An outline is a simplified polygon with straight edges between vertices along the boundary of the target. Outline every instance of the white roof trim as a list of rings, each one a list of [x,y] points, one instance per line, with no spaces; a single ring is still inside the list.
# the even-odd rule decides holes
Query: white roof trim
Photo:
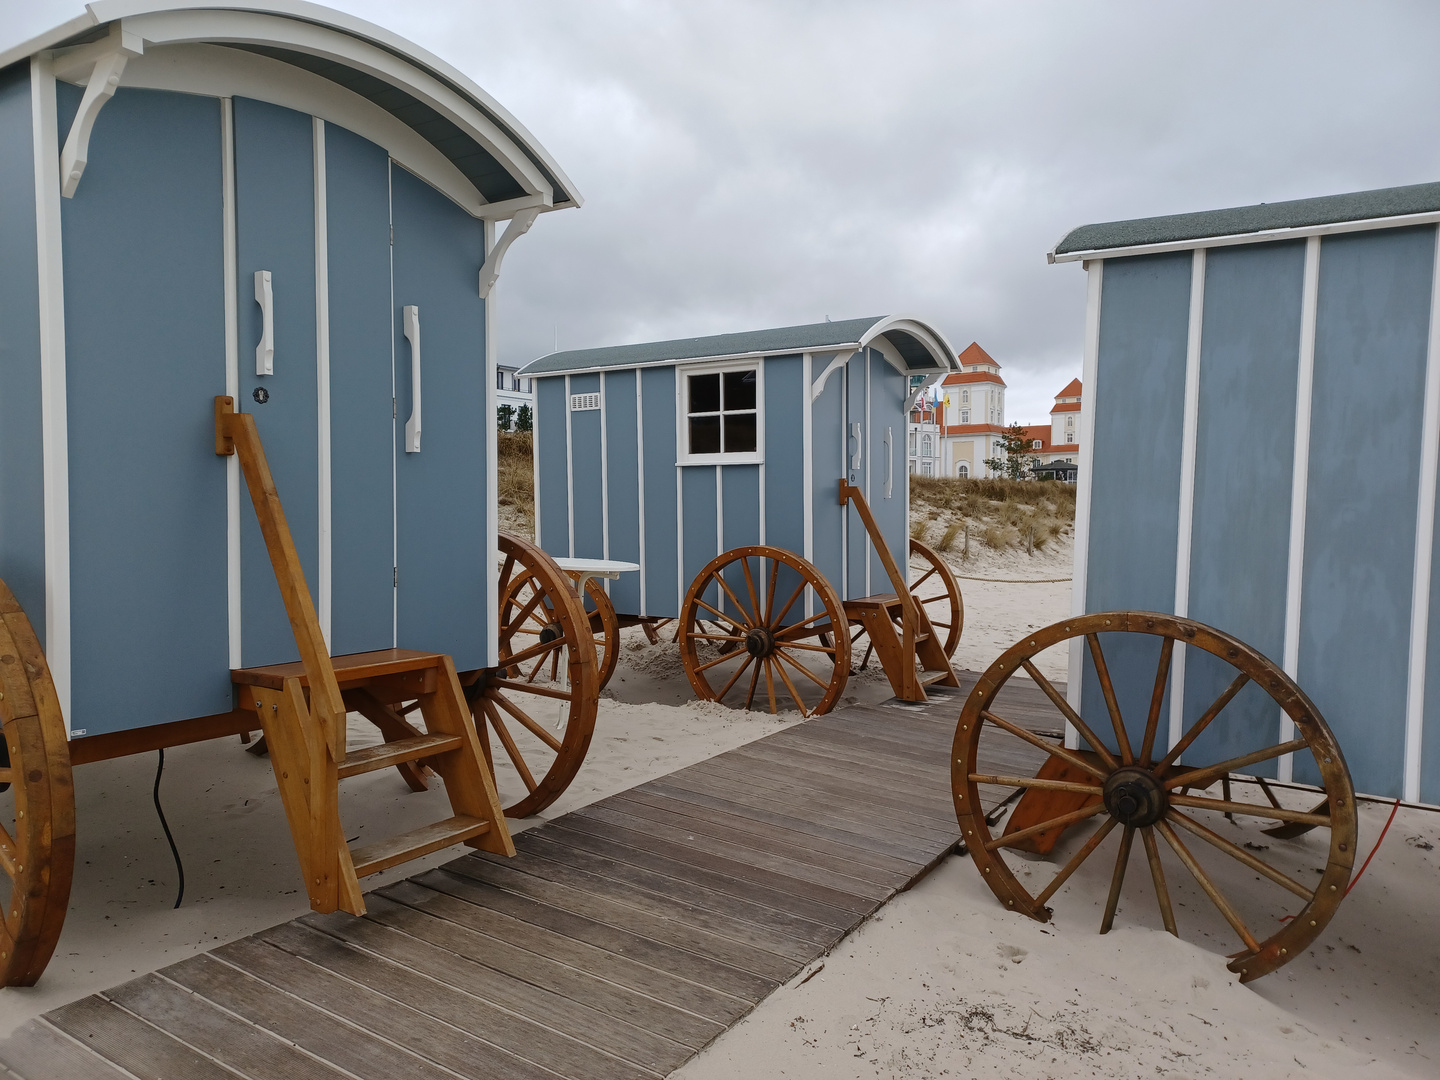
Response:
[[[866,346],[877,337],[893,330],[903,331],[918,339],[940,363],[940,370],[942,374],[952,371],[960,370],[957,352],[944,336],[936,329],[916,318],[903,316],[891,316],[880,320],[867,330],[860,344]],[[910,371],[907,366],[903,371],[907,374],[929,374],[924,370]]]

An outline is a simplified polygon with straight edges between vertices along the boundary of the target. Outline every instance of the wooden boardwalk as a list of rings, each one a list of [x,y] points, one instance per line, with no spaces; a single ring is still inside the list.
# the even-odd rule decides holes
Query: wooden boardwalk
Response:
[[[0,1069],[26,1080],[110,1078],[299,1080],[310,1077],[630,1080],[668,1075],[956,848],[958,836],[949,784],[950,745],[964,690],[919,708],[898,703],[847,707],[652,781],[517,835],[514,860],[476,853],[367,895],[367,917],[310,915],[210,951],[47,1013],[0,1044]],[[1060,718],[1037,691],[1027,687],[1005,692],[1006,715],[1041,730],[1057,728]],[[997,772],[1036,771],[1041,754],[1012,740],[985,765]]]

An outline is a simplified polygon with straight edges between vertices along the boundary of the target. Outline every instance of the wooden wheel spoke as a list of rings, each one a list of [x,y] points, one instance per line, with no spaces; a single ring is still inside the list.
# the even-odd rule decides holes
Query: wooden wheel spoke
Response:
[[[504,695],[497,694],[488,698],[498,706],[506,711],[543,743],[556,753],[561,752],[562,744],[556,737],[516,705],[508,700]]]
[[[1219,696],[1183,737],[1167,754],[1160,763],[1156,771],[1161,773],[1178,759],[1250,680],[1247,674],[1241,673]]]
[[[1161,861],[1153,827],[1146,827],[1141,830],[1147,858],[1150,868],[1157,899],[1165,929],[1173,935],[1178,937],[1178,930]]]
[[[1060,758],[1074,767],[1103,781],[1108,774],[1079,755],[1063,747],[1045,740],[1039,736],[1005,720],[989,710],[982,710],[981,715],[984,719],[1052,756]]]
[[[1044,905],[1074,872],[1099,846],[1119,822],[1116,818],[1110,817],[1105,821],[1055,876],[1042,892],[1036,898],[1037,904]]]
[[[1123,884],[1135,834],[1135,827],[1126,825],[1122,836],[1101,926],[1100,933],[1105,934],[1111,930]]]
[[[751,678],[746,698],[745,707],[747,712],[751,710],[753,700],[757,687],[762,665],[757,663],[753,665]]]
[[[692,633],[690,637],[701,640],[732,642],[733,643],[742,643],[747,639],[742,636],[710,634],[700,633]]]
[[[733,628],[742,632],[748,629],[748,627],[740,623],[733,618],[713,607],[697,596],[695,599],[695,603],[704,608],[718,618],[722,620]]]
[[[790,625],[775,633],[775,637],[780,640],[787,640],[799,631],[819,619],[825,619],[829,618],[829,612],[823,610],[813,615]],[[812,633],[818,632],[812,629]]]
[[[730,599],[740,613],[746,620],[745,625],[749,627],[755,624],[755,619],[746,609],[743,603],[729,586],[725,580],[722,573],[718,572],[713,575],[713,579]]]
[[[753,614],[753,623],[758,624],[763,623],[761,606],[749,566],[749,556],[741,558],[741,567],[746,584]]]
[[[534,613],[536,608],[543,599],[543,593],[536,589],[530,599],[516,615],[505,620],[508,624],[512,626],[526,622]]]
[[[18,861],[18,850],[14,840],[5,829],[3,824],[0,824],[0,866],[13,881],[18,875],[17,865]],[[0,917],[3,917],[3,911],[0,911]]]
[[[1204,840],[1307,902],[1313,899],[1315,894],[1282,872],[1187,815],[1172,809],[1170,816],[1174,823]]]
[[[834,656],[837,650],[834,646],[830,646],[818,645],[795,641],[786,640],[783,644],[783,649],[796,649],[806,651],[811,651],[825,653]]]
[[[1171,664],[1175,640],[1167,637],[1162,639],[1161,654],[1141,748],[1140,763],[1147,768],[1150,764],[1158,728],[1158,724]]]
[[[732,675],[723,688],[716,696],[715,701],[721,701],[735,684],[747,668],[751,665],[753,658],[750,654],[746,653],[744,661],[736,670]]]
[[[697,672],[704,671],[726,661],[735,659],[739,654],[738,650],[724,653],[716,659],[697,665],[693,670]]]
[[[1001,847],[1010,846],[1051,829],[1065,827],[1087,819],[1105,811],[1104,803],[1095,803],[1006,835],[992,838],[984,843],[985,849],[992,851]]]
[[[1037,777],[1026,777],[972,773],[968,778],[971,782],[983,784],[1016,788],[1062,791],[1098,796],[1102,794],[1101,786],[1065,781],[1053,780]]]
[[[770,626],[770,614],[775,608],[775,585],[780,581],[780,563],[778,559],[770,559],[770,583],[765,590],[765,625]],[[764,565],[763,559],[760,565]]]
[[[1122,763],[1127,765],[1133,763],[1134,759],[1114,688],[1099,641],[1098,634],[1090,632],[1086,637],[1115,733]]]
[[[803,699],[787,674],[783,665],[776,660],[775,667],[796,705],[803,717],[808,718],[809,714]],[[807,671],[792,659],[785,657],[783,652],[777,652],[775,656],[789,660],[803,671]],[[826,684],[821,684],[822,690]]]
[[[502,745],[516,770],[529,792],[533,794],[536,790],[538,785],[506,726],[502,721],[497,710],[491,708],[487,709],[487,718],[501,741]]]
[[[765,672],[766,686],[771,715],[778,713],[778,707],[775,694],[773,675],[771,670],[772,664],[770,658],[766,657],[763,661]]]
[[[1168,799],[1172,805],[1211,810],[1228,814],[1235,814],[1328,827],[1332,825],[1330,815],[1276,808],[1266,805],[1239,802],[1196,796],[1171,794]]]
[[[524,681],[528,684],[533,684],[535,679],[546,660],[546,656],[542,654],[538,657],[528,673]]]
[[[803,578],[787,601],[773,619],[767,619],[767,626],[773,627],[781,624],[791,608],[802,594],[808,584]]]
[[[932,566],[920,579],[910,584],[910,591],[914,592],[926,581],[938,572],[938,567]],[[949,599],[948,594],[941,594],[933,599]]]
[[[1305,748],[1308,744],[1306,739],[1299,738],[1279,744],[1213,765],[1184,772],[1165,780],[1166,789],[1186,786],[1203,788],[1214,780],[1253,764]]]
[[[573,692],[569,690],[563,690],[548,686],[499,678],[492,678],[487,685],[487,688],[525,693],[548,698],[568,701],[573,699]]]
[[[542,656],[568,644],[568,638],[560,637],[547,642],[538,643],[503,659],[506,666],[516,666],[537,656]]]
[[[498,590],[501,596],[506,594],[510,579],[510,575],[513,571],[515,564],[515,557],[513,553],[507,552],[498,579]]]
[[[807,667],[792,657],[788,655],[786,651],[790,646],[776,650],[775,656],[789,663],[823,690],[828,688],[828,683],[817,676]]]
[[[1067,720],[1086,741],[1111,771],[1118,768],[1119,764],[1113,755],[1077,712],[1030,660],[1026,659],[1023,663],[1024,669]]]
[[[1239,915],[1221,893],[1174,831],[1165,821],[1157,821],[1154,827],[1165,839],[1179,858],[1252,953],[1260,951],[1260,945]]]

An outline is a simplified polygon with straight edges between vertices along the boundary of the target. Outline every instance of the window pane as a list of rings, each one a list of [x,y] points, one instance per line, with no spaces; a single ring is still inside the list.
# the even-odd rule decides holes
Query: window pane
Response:
[[[689,409],[690,413],[703,412],[718,412],[720,408],[720,373],[709,373],[689,376]],[[718,427],[715,435],[718,441]]]
[[[724,448],[726,453],[747,453],[756,451],[756,415],[752,413],[746,414],[725,414],[725,444]]]
[[[756,408],[756,392],[757,374],[754,369],[753,370],[724,372],[724,410],[729,411]]]
[[[719,453],[721,449],[720,416],[709,416],[707,417],[692,417],[689,422],[690,426],[689,430],[690,436],[689,448],[691,454],[704,454]],[[718,383],[718,377],[708,376],[710,378],[716,378]]]

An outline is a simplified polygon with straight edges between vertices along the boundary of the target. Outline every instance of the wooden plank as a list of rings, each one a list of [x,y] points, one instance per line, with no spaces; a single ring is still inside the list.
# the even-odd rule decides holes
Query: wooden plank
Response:
[[[106,760],[255,731],[260,725],[253,711],[241,709],[219,714],[74,739],[68,743],[72,766]]]
[[[817,947],[811,943],[631,885],[626,882],[522,851],[510,860],[466,857],[445,865],[444,873],[502,887],[526,896],[536,896],[548,904],[650,934],[660,940],[679,941],[700,953],[781,982],[801,963],[816,955]]]
[[[111,1063],[57,1030],[44,1020],[32,1020],[19,1028],[0,1044],[0,1067],[6,1068],[23,1080],[59,1075],[69,1080],[126,1080],[127,1075]]]
[[[212,1002],[362,1080],[391,1080],[400,1075],[408,1080],[453,1080],[453,1074],[415,1053],[384,1040],[321,1009],[312,1006],[204,953],[164,969],[165,976]]]
[[[676,928],[655,918],[623,920],[631,926],[617,924],[627,910],[621,905],[610,905],[605,921],[545,902],[523,891],[515,891],[437,870],[413,880],[427,889],[505,914],[511,917],[596,946],[752,1002],[765,998],[793,969],[793,964],[780,962],[779,957],[770,957],[776,977],[768,977],[710,955],[722,939],[681,928],[681,934],[668,933]],[[477,866],[493,868],[510,885],[518,877],[522,882],[536,882],[526,875],[502,875],[506,868],[477,861]]]
[[[924,762],[911,759],[902,760],[877,751],[873,744],[863,747],[827,737],[830,733],[824,728],[818,728],[812,733],[784,732],[786,739],[762,740],[750,745],[762,745],[771,752],[803,755],[807,757],[820,756],[832,762],[853,764],[878,777],[884,777],[901,784],[914,784],[916,780],[948,782],[948,745]]]
[[[844,931],[854,924],[855,916],[873,911],[876,901],[817,886],[801,880],[656,839],[638,831],[624,829],[577,815],[568,815],[556,825],[555,831],[564,833],[566,841],[614,859],[723,892]]]
[[[540,1024],[496,1001],[474,995],[455,986],[352,947],[327,934],[295,922],[264,932],[259,938],[348,980],[352,985],[373,990],[508,1052],[516,1060],[506,1064],[511,1068],[524,1061],[538,1067],[525,1072],[538,1078],[547,1069],[567,1076],[603,1078],[609,1080],[659,1074],[657,1070],[624,1061],[577,1038]],[[473,983],[487,970],[471,963]],[[415,1046],[420,1042],[417,1036],[405,1035],[405,1045]],[[361,919],[354,923],[384,929]]]
[[[372,910],[371,919],[488,966],[497,964],[497,951],[507,946],[527,954],[527,966],[536,958],[553,961],[555,970],[565,966],[587,977],[578,985],[566,974],[566,987],[579,987],[573,998],[678,1042],[699,1048],[754,1006],[754,1000],[729,994],[688,978],[495,911],[426,888],[414,882],[404,882],[381,894],[387,902]],[[651,1000],[647,1002],[628,995],[616,996],[617,1011],[603,1004],[616,988],[628,989]],[[614,985],[596,992],[591,977]],[[714,1023],[694,1023],[698,1017]]]
[[[344,779],[459,748],[463,741],[456,736],[422,734],[414,737],[384,742],[347,753],[347,760],[338,770],[340,779]]]
[[[463,815],[456,815],[436,822],[428,823],[411,830],[393,835],[353,849],[351,853],[357,877],[378,873],[395,865],[468,840],[491,830],[491,822],[480,818]]]
[[[441,654],[415,650],[395,648],[331,657],[331,663],[338,683],[344,686],[351,686],[373,679],[435,668]],[[287,677],[301,678],[303,685],[308,686],[307,673],[303,661],[231,670],[232,681],[240,684],[264,686],[273,689],[279,689]]]
[[[421,1010],[422,1000],[410,1001],[389,997],[365,982],[356,982],[254,937],[221,946],[213,955],[264,982],[365,1031],[408,1048],[435,1063],[474,1080],[489,1080],[493,1077],[508,1080],[554,1080],[554,1073],[466,1030],[459,1030]],[[491,1014],[487,1008],[476,1008],[473,999],[467,999],[478,1020]],[[319,934],[313,935],[321,942],[338,950],[342,946]]]
[[[709,888],[611,858],[577,842],[576,838],[547,829],[543,835],[532,829],[517,835],[517,848],[540,855],[544,858],[635,886],[657,895],[676,898],[686,904],[732,918],[818,948],[807,952],[807,957],[830,946],[844,934],[839,929],[738,897],[730,893]]]
[[[343,1074],[256,1027],[224,1012],[201,996],[151,973],[107,992],[106,997],[178,1040],[252,1080],[334,1080]]]
[[[172,1080],[181,1076],[187,1080],[235,1080],[233,1073],[99,996],[90,996],[45,1014],[45,1020],[141,1080]]]

